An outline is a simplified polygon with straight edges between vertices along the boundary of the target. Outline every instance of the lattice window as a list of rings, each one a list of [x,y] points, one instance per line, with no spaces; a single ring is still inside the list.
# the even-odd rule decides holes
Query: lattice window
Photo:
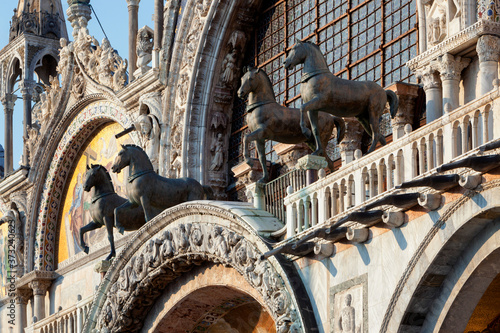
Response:
[[[367,80],[376,82],[385,87],[397,81],[411,82],[415,80],[412,73],[405,66],[406,62],[417,55],[417,25],[416,0],[275,0],[264,2],[253,41],[253,49],[247,53],[245,62],[264,69],[271,79],[278,102],[289,107],[299,107],[301,103],[300,96],[300,87],[301,67],[286,72],[282,65],[287,51],[294,45],[296,39],[311,41],[317,43],[325,56],[331,71],[341,78],[362,81]],[[242,160],[240,145],[242,133],[245,131],[243,102],[239,100],[235,103],[233,118],[230,152],[230,166],[234,166]],[[267,159],[273,161],[277,157],[273,155],[272,142],[266,145]],[[383,132],[390,135],[391,129],[389,119],[384,117]],[[338,155],[338,149],[330,142],[329,152],[335,159]]]

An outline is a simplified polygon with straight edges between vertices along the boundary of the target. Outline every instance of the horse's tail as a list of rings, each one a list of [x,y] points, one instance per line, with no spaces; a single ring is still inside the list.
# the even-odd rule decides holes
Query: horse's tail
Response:
[[[345,126],[345,122],[343,118],[341,117],[333,116],[334,120],[334,123],[337,130],[336,139],[337,139],[337,143],[340,143],[343,139],[345,136],[345,131],[346,127]]]
[[[399,106],[399,101],[397,96],[395,92],[391,90],[386,90],[386,92],[388,100],[390,106],[390,110],[391,118],[394,118],[396,114],[397,110]]]
[[[203,185],[203,188],[205,196],[204,200],[211,200],[215,199],[214,191],[213,190],[211,186]]]

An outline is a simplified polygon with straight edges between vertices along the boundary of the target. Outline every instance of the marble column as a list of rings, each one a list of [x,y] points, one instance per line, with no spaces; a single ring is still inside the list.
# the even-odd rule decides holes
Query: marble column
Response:
[[[481,96],[489,92],[493,89],[493,81],[498,78],[498,65],[500,58],[500,38],[492,35],[484,35],[479,38],[476,46],[476,50],[479,58],[479,65],[480,69],[479,76],[480,94]]]
[[[470,59],[452,55],[448,53],[432,63],[432,66],[439,71],[442,84],[442,106],[444,110],[447,103],[450,110],[456,109],[459,105],[459,99],[460,87],[459,87],[462,70],[466,68],[470,63]]]
[[[434,69],[428,66],[423,68],[416,71],[416,75],[422,82],[426,97],[426,122],[429,123],[441,117],[443,108],[442,107],[442,99],[441,82],[439,77],[439,73]]]
[[[26,312],[27,304],[32,294],[32,291],[28,289],[16,289],[16,299],[15,297],[16,304],[16,333],[24,333],[24,330],[27,325],[27,314]]]
[[[51,284],[51,280],[38,279],[40,280],[34,280],[29,283],[30,288],[33,290],[34,300],[33,309],[34,315],[37,319],[39,321],[45,318],[45,296],[48,289]]]
[[[13,94],[6,94],[2,99],[2,103],[4,107],[5,118],[4,123],[5,128],[4,139],[4,177],[8,174],[13,171],[13,112],[15,103],[17,96]]]
[[[154,38],[153,61],[153,68],[159,68],[159,58],[161,49],[163,33],[163,10],[164,12],[163,0],[155,0],[155,6],[154,19],[155,23],[154,34]]]
[[[140,0],[126,0],[128,5],[129,19],[129,82],[134,80],[133,72],[134,73],[137,67],[136,66],[137,57],[136,54],[136,47],[138,27],[138,12]]]
[[[22,94],[23,100],[23,112],[24,116],[23,137],[26,140],[28,137],[28,130],[32,124],[32,105],[31,107],[32,99],[32,95],[35,82],[31,80],[24,80],[20,86],[20,90]],[[23,154],[22,161],[23,165],[28,166],[29,162],[28,156],[29,152],[26,145],[24,145],[23,150]]]

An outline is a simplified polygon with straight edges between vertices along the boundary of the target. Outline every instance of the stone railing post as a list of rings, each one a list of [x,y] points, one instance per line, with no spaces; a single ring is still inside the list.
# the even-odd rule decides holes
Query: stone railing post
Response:
[[[318,179],[318,170],[325,168],[329,165],[328,164],[325,157],[319,156],[311,155],[307,155],[297,160],[296,168],[299,169],[306,170],[306,186],[310,185]]]
[[[498,79],[498,65],[500,58],[500,38],[492,35],[484,35],[479,38],[476,46],[476,50],[479,58],[479,69],[480,67],[479,78],[480,92],[481,96],[489,92],[494,88],[493,83],[494,80]]]

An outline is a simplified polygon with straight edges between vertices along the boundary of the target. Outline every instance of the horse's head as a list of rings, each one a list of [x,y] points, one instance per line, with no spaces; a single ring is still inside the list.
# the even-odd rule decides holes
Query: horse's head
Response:
[[[98,164],[99,165],[94,165],[92,164],[90,168],[87,164],[87,169],[83,186],[84,191],[89,192],[94,186],[98,185],[102,178],[100,175],[102,168],[105,172],[105,168]]]
[[[301,41],[297,38],[295,44],[289,52],[287,57],[284,62],[284,65],[285,69],[290,69],[301,63],[305,61],[306,54],[304,46],[306,45],[306,43]]]
[[[119,173],[122,169],[130,164],[130,152],[127,146],[123,145],[121,150],[116,157],[113,164],[111,168],[114,173]]]
[[[260,68],[248,67],[245,74],[242,76],[241,81],[241,85],[237,93],[239,98],[245,98],[249,93],[254,91],[256,87],[257,81],[256,77],[260,72],[262,70],[258,69]]]

